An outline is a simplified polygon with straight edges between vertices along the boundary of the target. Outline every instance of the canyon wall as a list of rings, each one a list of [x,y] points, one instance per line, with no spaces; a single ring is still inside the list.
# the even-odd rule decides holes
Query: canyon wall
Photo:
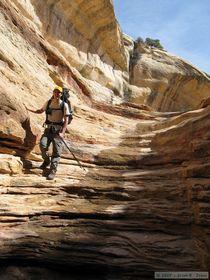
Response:
[[[182,111],[182,112],[193,109],[198,109],[202,99],[209,98],[210,86],[210,76],[197,68],[188,62],[177,56],[169,53],[167,51],[147,46],[141,43],[135,43],[134,49],[132,53],[130,72],[130,83],[136,86],[150,89],[150,93],[146,95],[144,102],[159,111]]]

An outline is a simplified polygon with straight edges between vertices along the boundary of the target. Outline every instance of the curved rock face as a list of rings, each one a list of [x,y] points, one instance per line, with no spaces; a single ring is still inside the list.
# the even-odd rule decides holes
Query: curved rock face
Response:
[[[139,49],[136,61],[132,60],[128,68],[129,57],[133,52],[134,44],[131,38],[122,35],[114,17],[111,1],[80,0],[70,1],[28,1],[17,0],[9,1],[0,0],[0,72],[0,142],[0,257],[1,263],[0,278],[5,279],[48,279],[106,279],[152,279],[155,271],[206,271],[210,270],[209,223],[209,138],[210,107],[187,112],[158,112],[154,109],[164,111],[185,110],[196,107],[208,90],[208,76],[170,55],[157,50]],[[64,148],[56,178],[53,182],[46,181],[47,169],[44,173],[38,168],[41,163],[39,141],[45,116],[29,113],[25,108],[39,109],[50,96],[55,84],[65,85],[71,89],[71,100],[74,111],[74,118],[67,131],[65,139],[71,150],[82,164],[83,169],[68,150]],[[189,80],[192,75],[197,83],[196,91]],[[210,103],[208,99],[201,104],[205,107]],[[85,272],[84,278],[80,272]]]
[[[115,17],[112,2],[100,0],[94,1],[45,1],[44,6],[42,0],[28,1],[28,5],[23,1],[13,1],[16,5],[29,14],[28,19],[32,17],[38,29],[49,43],[58,49],[70,64],[78,70],[85,79],[90,80],[95,92],[93,98],[98,99],[98,95],[104,94],[105,101],[110,101],[109,95],[114,98],[113,90],[122,96],[123,78],[128,79],[127,70],[128,72],[128,55],[124,47],[121,32]]]
[[[148,87],[150,90],[145,100],[145,104],[147,104],[159,111],[185,111],[198,108],[202,99],[209,97],[210,91],[210,77],[206,74],[196,68],[195,66],[191,65],[182,59],[176,56],[155,48],[147,47],[141,44],[136,44],[136,46],[132,56],[131,79],[131,84],[140,87]]]

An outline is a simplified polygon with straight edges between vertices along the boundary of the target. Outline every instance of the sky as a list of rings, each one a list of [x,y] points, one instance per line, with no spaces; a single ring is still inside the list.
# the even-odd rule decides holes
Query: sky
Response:
[[[123,32],[129,35],[134,39],[140,37],[145,40],[148,37],[154,39],[159,39],[161,44],[168,52],[178,56],[190,63],[194,65],[199,69],[209,74],[210,74],[210,0],[113,0],[115,14]]]

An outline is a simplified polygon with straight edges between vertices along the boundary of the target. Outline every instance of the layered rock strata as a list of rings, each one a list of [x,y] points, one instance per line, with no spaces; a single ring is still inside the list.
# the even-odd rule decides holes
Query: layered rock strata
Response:
[[[201,71],[197,68],[176,55],[173,55],[163,50],[161,50],[136,43],[134,47],[134,50],[131,56],[131,60],[130,75],[131,75],[130,82],[133,85],[140,87],[143,93],[146,91],[144,102],[159,111],[186,111],[199,108],[202,100],[208,98],[210,93],[210,79],[209,75]]]
[[[108,146],[93,144],[79,144],[74,141],[74,151],[87,171],[83,171],[65,152],[58,170],[58,175],[53,184],[46,181],[37,167],[38,163],[32,160],[24,162],[24,169],[22,174],[10,176],[6,175],[1,175],[1,238],[2,242],[1,251],[1,258],[27,259],[29,263],[38,266],[42,262],[49,268],[53,263],[64,270],[70,267],[73,272],[77,267],[84,266],[89,272],[93,270],[100,275],[105,274],[108,279],[113,279],[114,275],[120,279],[137,279],[141,277],[151,279],[153,271],[166,270],[188,271],[193,267],[196,271],[209,269],[209,205],[208,201],[209,183],[209,155],[208,151],[209,141],[208,129],[209,123],[209,109],[167,118],[161,121],[153,120],[144,121],[144,129],[141,121],[136,122],[131,135],[131,126],[119,141],[118,145]],[[174,146],[174,137],[178,142]]]

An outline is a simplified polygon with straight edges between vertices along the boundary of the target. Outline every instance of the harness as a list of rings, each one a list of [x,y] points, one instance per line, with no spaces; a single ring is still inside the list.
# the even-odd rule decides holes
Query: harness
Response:
[[[52,122],[48,120],[48,115],[51,115],[52,113],[52,111],[57,110],[61,110],[64,114],[64,101],[62,101],[61,105],[60,103],[60,108],[50,108],[50,105],[52,101],[52,97],[50,100],[49,98],[47,105],[45,113],[46,111],[46,119],[44,124],[49,125],[56,125],[63,126],[63,121],[59,122]]]

